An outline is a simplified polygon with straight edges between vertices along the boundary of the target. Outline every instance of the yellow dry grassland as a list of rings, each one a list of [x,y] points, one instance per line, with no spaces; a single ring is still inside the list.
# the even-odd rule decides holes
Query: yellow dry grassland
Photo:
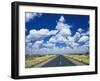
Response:
[[[72,58],[73,59],[81,62],[89,65],[89,55],[82,55],[74,54],[76,55],[72,54],[74,55],[63,55],[67,58]]]
[[[33,67],[38,64],[48,60],[51,58],[53,58],[57,55],[44,55],[42,56],[30,56],[25,59],[25,68],[29,68]]]

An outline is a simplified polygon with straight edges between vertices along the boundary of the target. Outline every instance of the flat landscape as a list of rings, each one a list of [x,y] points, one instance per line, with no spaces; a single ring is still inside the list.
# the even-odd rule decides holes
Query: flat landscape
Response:
[[[70,54],[72,55],[68,54],[62,55],[49,54],[47,55],[37,55],[39,56],[35,55],[26,55],[25,64],[25,68],[29,68],[44,67],[52,67],[67,66],[76,66],[85,65],[89,65],[89,55],[87,54],[81,55],[83,54]]]
[[[25,25],[26,29],[25,30],[25,68],[32,68],[49,67],[72,66],[85,66],[90,64],[89,58],[90,60],[90,53],[89,55],[90,49],[90,32],[89,23],[90,17],[87,15],[76,15],[72,14],[48,13],[26,12],[25,15],[26,20]],[[81,18],[81,22],[80,20]]]

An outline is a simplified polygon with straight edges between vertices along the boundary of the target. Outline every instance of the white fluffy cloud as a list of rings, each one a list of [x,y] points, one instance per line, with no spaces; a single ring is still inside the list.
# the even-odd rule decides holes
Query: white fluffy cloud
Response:
[[[53,30],[49,31],[48,29],[43,29],[37,30],[33,29],[29,31],[29,35],[26,36],[26,42],[28,42],[32,40],[39,40],[47,36],[53,35],[57,35],[55,34],[59,31],[55,30]]]
[[[39,45],[43,43],[43,40],[39,40],[41,41],[37,41],[33,44],[35,45]]]
[[[31,54],[62,54],[75,53],[73,54],[78,53],[86,53],[90,50],[88,49],[89,47],[89,31],[84,32],[86,33],[82,32],[85,31],[81,28],[77,29],[76,33],[73,35],[71,31],[71,26],[65,23],[65,19],[62,15],[57,23],[56,29],[54,30],[43,29],[37,30],[33,29],[29,31],[29,33],[26,37],[26,53]],[[67,46],[61,48],[56,45],[58,43],[63,43]],[[84,42],[84,45],[80,45],[80,42]],[[50,39],[46,39],[46,41],[43,39],[47,37]],[[33,41],[35,41],[34,43],[30,43]],[[43,46],[41,49],[40,46]],[[31,20],[31,15],[30,18]]]
[[[89,37],[89,33],[91,32],[87,31],[86,32],[81,34],[81,35],[85,36],[83,35],[88,35]]]
[[[65,43],[67,40],[64,36],[58,35],[57,40],[57,42],[60,42]]]
[[[78,32],[76,32],[74,36],[74,41],[78,41],[81,36],[82,35]]]
[[[59,30],[51,30],[49,33],[49,35],[56,35],[58,31]]]
[[[28,22],[30,20],[36,18],[34,17],[39,17],[43,14],[39,13],[30,13],[32,12],[28,13],[25,14],[26,18],[26,22]]]
[[[64,23],[65,21],[64,17],[62,15],[57,23],[56,29],[60,31],[60,30],[65,29],[69,29],[71,26],[67,24]]]
[[[39,47],[43,42],[43,40],[39,41],[37,41],[32,45],[32,49],[39,49]]]
[[[42,29],[38,30],[32,29],[34,30],[30,30],[30,35],[34,35],[34,36],[38,35],[43,36],[48,35],[49,31],[48,29]]]
[[[50,38],[48,42],[53,43],[58,43],[56,42],[65,43],[67,41],[66,37],[63,36],[59,34],[56,35]]]
[[[43,46],[45,46],[47,48],[54,48],[55,46],[55,44],[53,43],[48,43],[50,42],[43,44]]]
[[[60,22],[64,22],[65,20],[64,16],[61,16],[59,20]]]
[[[55,37],[54,36],[50,38],[48,42],[52,43],[56,43],[57,41]]]
[[[65,28],[61,30],[60,30],[59,34],[64,35],[62,36],[67,36],[71,35],[71,30],[69,28]]]
[[[78,30],[77,31],[81,33],[84,31],[82,28],[78,28]]]
[[[26,41],[28,39],[32,40],[32,39],[36,40],[40,40],[40,39],[45,37],[49,35],[49,30],[47,29],[42,29],[38,30],[32,29],[34,30],[30,30],[29,35],[26,37]]]
[[[71,54],[80,53],[84,54],[88,52],[88,47],[84,46],[79,46],[81,47],[78,47],[74,48],[76,47],[72,48],[67,47],[63,48],[65,47],[61,48],[56,47],[52,48],[46,48],[36,49],[31,51],[32,54],[69,54],[73,53]]]
[[[82,36],[79,40],[78,42],[84,42],[84,43],[88,41],[89,41],[89,37],[87,36]]]

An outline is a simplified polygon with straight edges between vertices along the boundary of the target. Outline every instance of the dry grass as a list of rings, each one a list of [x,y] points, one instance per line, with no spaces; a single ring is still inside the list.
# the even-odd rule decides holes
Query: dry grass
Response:
[[[42,56],[28,56],[25,61],[25,68],[29,68],[33,67],[38,64],[48,60],[49,59],[55,57],[55,55],[44,55]]]
[[[75,60],[79,61],[86,64],[89,64],[89,55],[80,55],[77,54],[73,55],[64,55],[65,57],[74,59]]]

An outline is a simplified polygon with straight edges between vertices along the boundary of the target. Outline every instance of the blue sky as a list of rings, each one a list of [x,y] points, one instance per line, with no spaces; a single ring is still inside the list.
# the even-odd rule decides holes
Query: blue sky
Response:
[[[63,14],[58,14],[44,13],[28,12],[26,12],[25,15],[25,24],[26,30],[25,32],[26,38],[25,40],[26,50],[25,50],[27,54],[56,54],[78,53],[85,53],[89,52],[89,16],[87,15],[79,15]],[[59,52],[60,50],[60,53]]]

